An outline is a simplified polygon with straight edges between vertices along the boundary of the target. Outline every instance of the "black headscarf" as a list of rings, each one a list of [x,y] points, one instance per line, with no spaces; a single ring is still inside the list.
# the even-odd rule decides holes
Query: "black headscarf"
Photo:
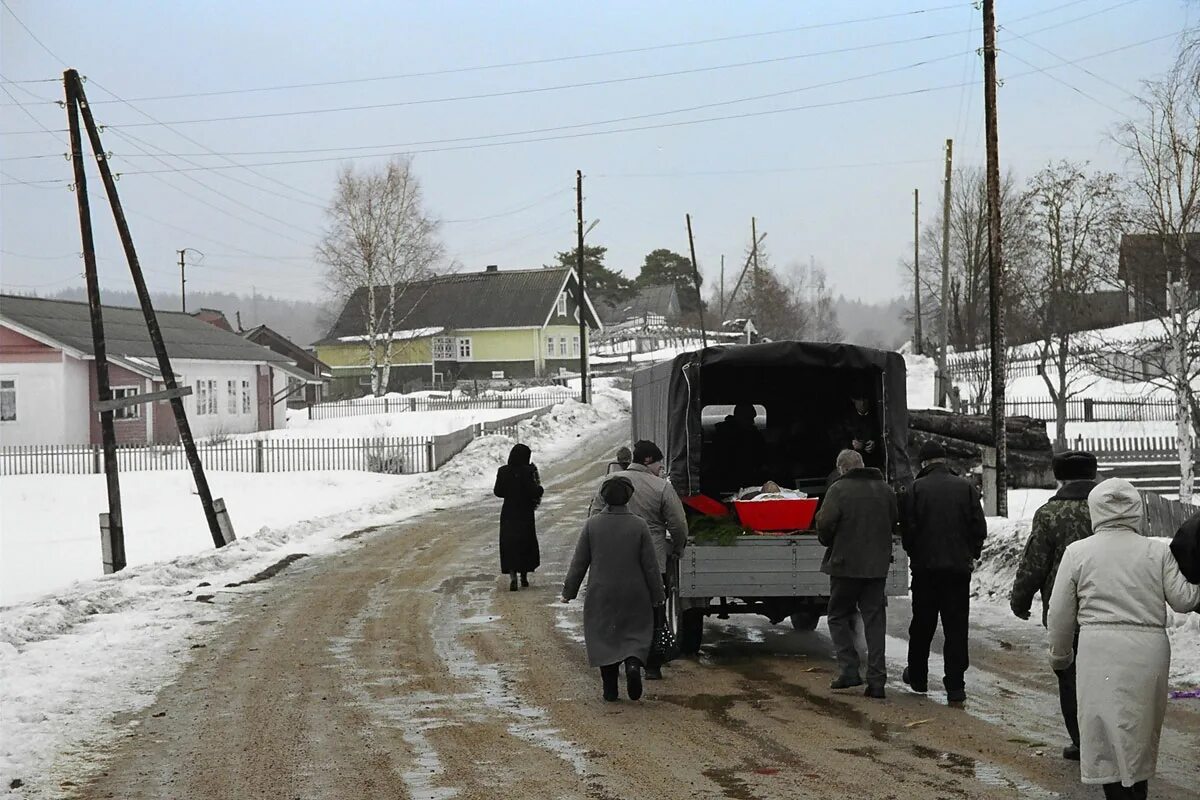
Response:
[[[605,481],[601,487],[600,494],[605,503],[610,506],[625,506],[634,492],[634,487],[629,478],[620,475],[616,475]]]
[[[509,466],[526,466],[530,464],[531,460],[531,450],[527,445],[521,444],[515,444],[511,450],[507,462]]]

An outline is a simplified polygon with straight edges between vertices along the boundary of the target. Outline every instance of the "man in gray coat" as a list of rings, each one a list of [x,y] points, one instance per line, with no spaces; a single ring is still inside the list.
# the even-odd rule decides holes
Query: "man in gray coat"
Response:
[[[865,467],[861,455],[853,450],[844,450],[837,456],[837,468],[841,477],[829,488],[815,517],[819,541],[828,548],[821,569],[831,576],[828,621],[841,674],[831,684],[832,689],[852,688],[863,684],[855,641],[854,620],[857,612],[862,616],[868,652],[865,696],[878,699],[885,698],[886,579],[892,556],[892,538],[898,522],[897,499],[878,469]]]
[[[629,479],[635,490],[628,504],[629,511],[644,520],[649,527],[659,569],[665,584],[670,584],[671,564],[680,558],[685,548],[688,534],[687,520],[681,500],[669,481],[661,477],[663,454],[654,442],[643,440],[634,444],[631,463],[628,468],[609,477],[618,475]],[[652,680],[661,678],[661,664],[648,664],[645,671],[646,677]],[[598,495],[589,506],[589,516],[597,514],[604,509],[605,503]]]

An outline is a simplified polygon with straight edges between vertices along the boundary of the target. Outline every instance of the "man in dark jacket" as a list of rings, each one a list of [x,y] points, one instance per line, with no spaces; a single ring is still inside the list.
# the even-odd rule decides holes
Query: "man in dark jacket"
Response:
[[[909,556],[911,572],[912,619],[909,630],[908,664],[902,678],[915,692],[927,692],[929,649],[940,617],[945,640],[943,652],[945,671],[944,682],[949,703],[965,701],[965,672],[969,665],[968,647],[969,587],[974,561],[980,556],[986,533],[986,524],[979,493],[973,484],[954,473],[946,463],[944,448],[935,442],[928,442],[920,447],[919,456],[922,467],[910,491],[903,495],[902,523],[904,547]]]
[[[1198,512],[1181,525],[1171,542],[1170,547],[1181,572],[1190,583],[1200,584],[1200,512]]]
[[[1059,482],[1059,491],[1035,513],[1031,533],[1021,557],[1010,596],[1010,607],[1017,617],[1027,620],[1030,616],[1034,593],[1040,593],[1042,604],[1042,622],[1044,626],[1052,590],[1060,562],[1067,545],[1092,535],[1091,517],[1087,500],[1092,489],[1096,487],[1097,461],[1092,453],[1069,451],[1054,456],[1053,465],[1055,477]],[[1071,744],[1063,750],[1063,757],[1069,760],[1080,760],[1076,693],[1076,667],[1073,663],[1064,669],[1055,671],[1058,680],[1060,705]]]
[[[893,492],[878,469],[864,467],[861,455],[853,450],[843,450],[836,460],[841,477],[828,490],[816,515],[817,538],[827,549],[821,569],[831,576],[828,621],[841,673],[830,685],[835,690],[863,685],[855,639],[854,621],[856,613],[861,613],[867,645],[867,685],[864,695],[874,698],[885,697],[886,579],[892,556],[892,540],[898,519],[897,501]]]

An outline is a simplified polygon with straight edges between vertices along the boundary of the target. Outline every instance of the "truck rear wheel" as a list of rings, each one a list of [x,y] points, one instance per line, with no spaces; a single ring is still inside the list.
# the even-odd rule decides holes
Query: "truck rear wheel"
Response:
[[[689,609],[680,612],[679,617],[677,642],[682,653],[688,655],[695,655],[700,651],[702,642],[703,634],[704,615],[702,609]]]
[[[801,631],[813,631],[817,627],[820,618],[820,614],[815,612],[800,612],[791,615],[790,620],[794,630]]]

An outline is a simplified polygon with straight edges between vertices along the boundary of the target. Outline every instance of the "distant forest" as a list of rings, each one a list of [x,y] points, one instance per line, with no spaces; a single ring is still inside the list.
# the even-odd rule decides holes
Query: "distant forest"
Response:
[[[248,329],[265,324],[305,348],[324,336],[331,326],[333,316],[337,311],[317,302],[280,299],[262,294],[247,296],[223,292],[189,291],[187,297],[188,310],[193,312],[201,308],[217,309],[223,313],[236,330],[239,311],[242,328]],[[135,292],[104,289],[101,296],[104,305],[138,307],[138,301]],[[180,311],[180,296],[176,293],[155,293],[151,296],[157,311]],[[82,287],[62,290],[47,297],[53,299],[86,301],[86,290]]]

